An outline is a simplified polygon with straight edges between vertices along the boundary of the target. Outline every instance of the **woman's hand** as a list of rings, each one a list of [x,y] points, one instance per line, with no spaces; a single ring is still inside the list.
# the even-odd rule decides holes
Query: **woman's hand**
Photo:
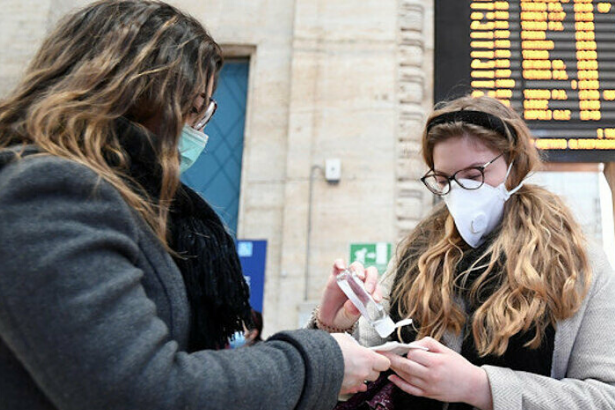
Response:
[[[346,296],[337,284],[336,280],[336,276],[346,268],[342,259],[337,259],[334,264],[321,299],[318,319],[324,324],[331,327],[341,329],[349,329],[359,319],[360,313],[358,310]],[[355,262],[350,266],[364,282],[367,292],[372,295],[376,302],[381,302],[382,296],[378,284],[378,272],[376,268],[372,267],[365,269],[362,264]]]
[[[342,351],[344,359],[344,377],[341,389],[340,394],[353,394],[362,391],[366,391],[367,387],[365,381],[375,381],[379,376],[380,372],[389,370],[390,362],[388,358],[371,350],[361,346],[349,335],[345,333],[335,333],[330,335],[337,341],[339,346]]]
[[[463,402],[483,410],[491,410],[493,405],[490,387],[486,372],[481,368],[472,364],[459,354],[431,338],[427,337],[412,344],[426,347],[430,350],[412,349],[408,352],[407,358],[390,354],[384,354],[391,360],[391,369],[395,371],[396,375],[392,375],[388,378],[402,390],[415,396],[427,397],[445,402]]]

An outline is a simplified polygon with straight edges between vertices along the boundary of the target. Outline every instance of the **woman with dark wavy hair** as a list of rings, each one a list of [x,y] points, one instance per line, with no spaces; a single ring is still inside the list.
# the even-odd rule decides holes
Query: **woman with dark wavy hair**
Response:
[[[524,180],[541,165],[527,125],[511,108],[492,98],[467,96],[439,105],[427,121],[422,140],[423,158],[429,170],[421,180],[428,190],[443,199],[400,245],[395,260],[379,282],[384,302],[394,320],[409,318],[414,322],[392,334],[390,339],[428,349],[410,349],[405,357],[389,355],[394,373],[387,377],[394,386],[380,379],[366,394],[356,396],[338,408],[351,409],[357,403],[379,400],[388,409],[481,409],[510,410],[615,409],[615,321],[615,276],[599,246],[588,242],[567,206],[554,194]],[[318,321],[332,327],[348,330],[358,318],[341,292],[329,286],[321,304]],[[355,335],[362,344],[376,346],[385,341],[361,318]]]
[[[251,321],[248,296],[232,241],[215,213],[198,195],[180,184],[179,176],[201,153],[208,138],[202,131],[216,109],[212,96],[222,61],[220,48],[196,20],[161,1],[99,1],[63,19],[42,45],[16,89],[0,103],[0,375],[0,409],[250,409],[323,409],[332,407],[339,393],[365,390],[364,380],[373,380],[389,365],[388,359],[359,346],[347,336],[305,330],[278,333],[258,346],[241,352],[222,350],[228,337]]]

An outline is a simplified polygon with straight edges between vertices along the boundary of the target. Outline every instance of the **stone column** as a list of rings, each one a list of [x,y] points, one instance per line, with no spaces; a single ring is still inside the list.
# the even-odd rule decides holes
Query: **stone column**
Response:
[[[421,137],[426,116],[431,110],[433,103],[433,6],[432,2],[416,0],[399,0],[398,5],[398,107],[397,144],[396,155],[397,159],[396,176],[397,185],[396,194],[396,223],[398,240],[405,237],[432,206],[432,195],[427,191],[419,180],[426,170],[421,157]]]

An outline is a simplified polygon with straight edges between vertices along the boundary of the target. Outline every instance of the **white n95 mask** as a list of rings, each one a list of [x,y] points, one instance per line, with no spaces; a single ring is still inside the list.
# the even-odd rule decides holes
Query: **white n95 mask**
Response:
[[[451,181],[451,188],[449,193],[443,197],[449,211],[453,218],[458,231],[465,242],[473,248],[477,248],[485,241],[485,237],[495,229],[502,219],[505,203],[512,194],[522,187],[523,182],[510,191],[506,191],[505,182],[512,166],[511,162],[504,181],[495,188],[485,183],[478,189],[470,190],[460,187],[455,181]],[[480,185],[479,181],[462,179],[462,183],[467,187],[474,187]]]

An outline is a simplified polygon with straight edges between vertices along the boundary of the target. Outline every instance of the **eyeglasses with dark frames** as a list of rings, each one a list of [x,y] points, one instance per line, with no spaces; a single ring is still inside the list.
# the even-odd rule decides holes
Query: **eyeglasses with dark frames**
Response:
[[[451,189],[451,181],[455,181],[461,188],[468,190],[474,190],[478,189],[484,184],[485,180],[484,170],[499,158],[505,154],[501,153],[490,161],[481,166],[477,166],[465,168],[456,172],[451,177],[433,170],[428,171],[421,179],[424,185],[433,193],[440,196],[443,196],[449,193]],[[472,181],[472,183],[468,183],[468,181]]]

